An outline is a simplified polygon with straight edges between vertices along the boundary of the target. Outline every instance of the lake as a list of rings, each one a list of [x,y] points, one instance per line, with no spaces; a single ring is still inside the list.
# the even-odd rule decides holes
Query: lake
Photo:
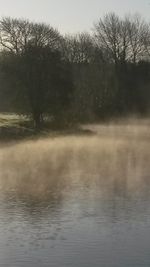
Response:
[[[150,125],[149,121],[136,122],[102,125],[87,125],[82,128],[89,129],[94,133],[80,136],[73,136],[52,137],[34,141],[25,141],[7,146],[1,145],[0,154],[0,266],[5,267],[88,267],[150,267]]]

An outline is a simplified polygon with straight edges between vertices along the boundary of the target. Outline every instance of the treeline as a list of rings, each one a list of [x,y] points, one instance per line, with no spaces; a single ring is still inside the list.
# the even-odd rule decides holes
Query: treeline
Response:
[[[3,18],[0,22],[0,42],[1,46],[0,57],[0,111],[12,111],[29,116],[33,119],[34,123],[37,128],[41,127],[45,118],[49,118],[59,123],[70,123],[105,119],[117,116],[123,116],[129,114],[137,114],[144,115],[149,113],[150,107],[150,25],[138,15],[124,17],[123,19],[112,12],[100,19],[94,25],[92,34],[84,33],[63,36],[55,29],[48,25],[40,23],[34,23],[21,19]]]

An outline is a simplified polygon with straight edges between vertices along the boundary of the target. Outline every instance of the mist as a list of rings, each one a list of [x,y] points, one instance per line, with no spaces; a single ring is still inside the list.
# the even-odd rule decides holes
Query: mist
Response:
[[[1,191],[6,190],[11,190],[21,194],[31,194],[39,198],[50,192],[55,190],[60,192],[69,187],[79,183],[89,186],[95,185],[100,187],[100,190],[105,187],[110,189],[115,181],[121,188],[125,182],[129,191],[136,191],[143,184],[144,184],[150,169],[149,165],[150,155],[149,132],[150,128],[150,124],[148,120],[143,121],[141,120],[130,121],[123,123],[112,123],[100,125],[86,125],[82,128],[90,130],[92,134],[88,135],[74,135],[50,137],[37,140],[24,141],[3,146],[0,151],[0,183]]]
[[[112,267],[113,262],[117,267],[134,265],[139,266],[150,262],[149,253],[149,221],[150,181],[149,177],[150,169],[150,134],[150,121],[146,119],[132,119],[98,124],[89,124],[81,126],[83,134],[51,135],[34,140],[30,140],[7,142],[1,142],[0,157],[0,244],[2,248],[0,255],[2,265],[24,267],[28,265],[32,267],[51,266],[105,266]]]
[[[53,25],[22,18],[4,17],[0,19],[0,170],[0,267],[92,267],[113,267],[150,266],[150,165],[150,23],[138,14],[126,15],[122,17],[114,12],[108,12],[93,22],[92,31],[62,35]]]

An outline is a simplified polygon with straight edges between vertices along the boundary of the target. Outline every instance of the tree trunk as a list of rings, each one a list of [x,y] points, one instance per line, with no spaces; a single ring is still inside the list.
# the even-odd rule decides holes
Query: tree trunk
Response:
[[[42,118],[41,114],[38,112],[36,112],[33,114],[34,126],[36,130],[40,130],[42,126],[42,122],[41,118]]]

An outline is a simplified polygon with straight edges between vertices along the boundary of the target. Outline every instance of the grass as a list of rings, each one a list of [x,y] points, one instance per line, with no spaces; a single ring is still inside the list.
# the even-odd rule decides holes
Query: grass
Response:
[[[0,126],[1,128],[6,127],[10,128],[11,127],[20,127],[20,123],[21,124],[25,122],[29,120],[23,116],[20,116],[16,114],[10,113],[0,113]]]
[[[38,139],[38,138],[50,136],[50,137],[64,135],[71,135],[75,134],[78,135],[82,135],[86,134],[87,135],[92,133],[92,131],[87,129],[84,129],[79,126],[75,125],[56,125],[56,123],[50,123],[46,122],[42,130],[38,131],[37,132],[33,126],[33,122],[28,118],[22,115],[21,116],[16,114],[10,113],[0,113],[0,141],[13,141],[25,139]]]
[[[74,135],[92,135],[96,133],[100,136],[114,137],[119,138],[120,136],[124,136],[124,138],[134,138],[138,136],[138,139],[143,137],[144,134],[145,139],[150,139],[149,133],[150,123],[150,119],[148,118],[142,119],[144,118],[131,118],[133,117],[117,120],[110,122],[109,121],[104,123],[98,124],[92,123],[94,124],[76,125],[65,125],[62,123],[61,125],[55,122],[46,121],[42,130],[36,131],[33,126],[33,122],[28,118],[24,116],[20,116],[16,114],[10,113],[0,113],[0,142],[6,142],[22,140],[26,139],[28,140],[39,139],[45,137],[50,137]]]
[[[28,118],[24,116],[16,115],[18,114],[8,113],[0,113],[0,139],[3,140],[19,139],[24,137],[29,136],[34,134],[34,131]]]

